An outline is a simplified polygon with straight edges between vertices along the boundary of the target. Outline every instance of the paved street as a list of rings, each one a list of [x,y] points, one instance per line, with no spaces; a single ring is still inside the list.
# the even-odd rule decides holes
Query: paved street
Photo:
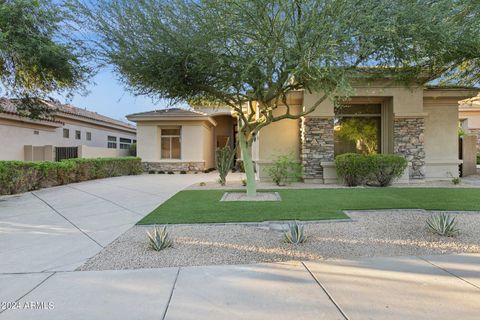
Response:
[[[298,262],[227,266],[212,266],[111,271],[73,271],[87,259],[97,253],[147,213],[178,191],[195,182],[213,180],[215,176],[199,175],[145,175],[98,180],[41,190],[16,196],[2,197],[0,203],[0,308],[0,319],[196,319],[455,319],[478,319],[480,312],[480,255],[450,255],[426,257],[403,257],[317,262]]]

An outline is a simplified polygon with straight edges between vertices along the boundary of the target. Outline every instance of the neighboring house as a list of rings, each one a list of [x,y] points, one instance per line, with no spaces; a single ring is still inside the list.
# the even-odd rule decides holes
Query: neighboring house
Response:
[[[104,116],[94,112],[64,104],[47,101],[42,101],[43,106],[50,111],[48,117],[42,117],[35,119],[22,115],[17,108],[19,101],[0,97],[0,160],[55,160],[55,148],[62,147],[78,147],[78,157],[99,157],[127,155],[130,144],[136,142],[136,129],[133,125]]]
[[[466,132],[476,136],[477,138],[477,151],[480,152],[480,95],[469,99],[463,100],[459,102],[459,118],[462,127]]]
[[[269,166],[276,155],[291,153],[304,165],[304,181],[315,183],[336,183],[334,159],[336,155],[347,152],[401,154],[409,160],[409,167],[401,181],[415,180],[422,181],[430,179],[449,179],[450,175],[458,176],[460,162],[458,155],[458,101],[477,94],[479,90],[468,88],[451,88],[397,85],[388,84],[384,81],[366,82],[355,85],[355,93],[342,107],[335,107],[331,101],[325,101],[312,113],[299,120],[286,119],[266,126],[259,133],[252,151],[258,178],[268,180],[265,169]],[[128,119],[137,123],[138,144],[137,152],[149,168],[164,170],[204,170],[215,166],[214,159],[215,149],[223,145],[228,139],[232,144],[236,143],[237,122],[228,109],[211,110],[207,109],[188,110],[178,109],[166,109],[128,115]],[[298,91],[289,94],[288,102],[292,109],[298,112],[311,106],[321,94]]]

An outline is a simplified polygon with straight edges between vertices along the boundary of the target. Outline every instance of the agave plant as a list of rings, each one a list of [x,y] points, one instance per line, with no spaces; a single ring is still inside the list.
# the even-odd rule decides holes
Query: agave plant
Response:
[[[306,238],[303,225],[299,225],[296,221],[294,223],[290,224],[288,229],[284,234],[284,241],[287,243],[295,244],[299,244],[305,242]]]
[[[443,236],[451,237],[459,233],[459,229],[457,227],[457,223],[456,218],[445,213],[438,213],[431,216],[427,218],[426,223],[429,230],[433,233],[438,235]]]
[[[149,243],[152,248],[157,251],[160,251],[173,245],[173,241],[170,239],[166,226],[160,229],[159,227],[155,226],[152,232],[151,233],[147,231],[147,235],[149,239]]]

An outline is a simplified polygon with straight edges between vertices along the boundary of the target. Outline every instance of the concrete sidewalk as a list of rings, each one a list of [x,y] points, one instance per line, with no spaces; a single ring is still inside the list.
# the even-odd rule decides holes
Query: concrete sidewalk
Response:
[[[230,266],[217,266],[110,271],[68,272],[43,273],[19,275],[1,275],[0,301],[19,301],[17,310],[7,310],[0,314],[0,319],[167,319],[321,319],[478,319],[480,312],[480,255],[447,255],[428,257],[405,257],[319,262],[299,262]],[[25,302],[36,302],[40,309],[24,309]]]

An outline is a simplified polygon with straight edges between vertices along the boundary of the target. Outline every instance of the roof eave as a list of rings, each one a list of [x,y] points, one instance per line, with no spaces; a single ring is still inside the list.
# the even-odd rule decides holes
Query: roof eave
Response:
[[[209,116],[176,116],[154,115],[143,115],[145,116],[138,115],[132,114],[134,115],[127,115],[126,118],[132,122],[145,121],[151,122],[152,121],[207,121],[213,125],[213,126],[217,126],[217,122]]]
[[[19,115],[15,113],[12,113],[3,111],[1,112],[0,113],[0,118],[17,121],[19,122],[35,124],[36,125],[40,125],[48,127],[57,128],[61,127],[65,124],[63,122],[50,120],[38,119],[34,119]]]
[[[468,87],[458,88],[426,87],[424,90],[424,98],[453,98],[458,100],[462,100],[474,96],[480,92],[480,88],[466,88]]]

